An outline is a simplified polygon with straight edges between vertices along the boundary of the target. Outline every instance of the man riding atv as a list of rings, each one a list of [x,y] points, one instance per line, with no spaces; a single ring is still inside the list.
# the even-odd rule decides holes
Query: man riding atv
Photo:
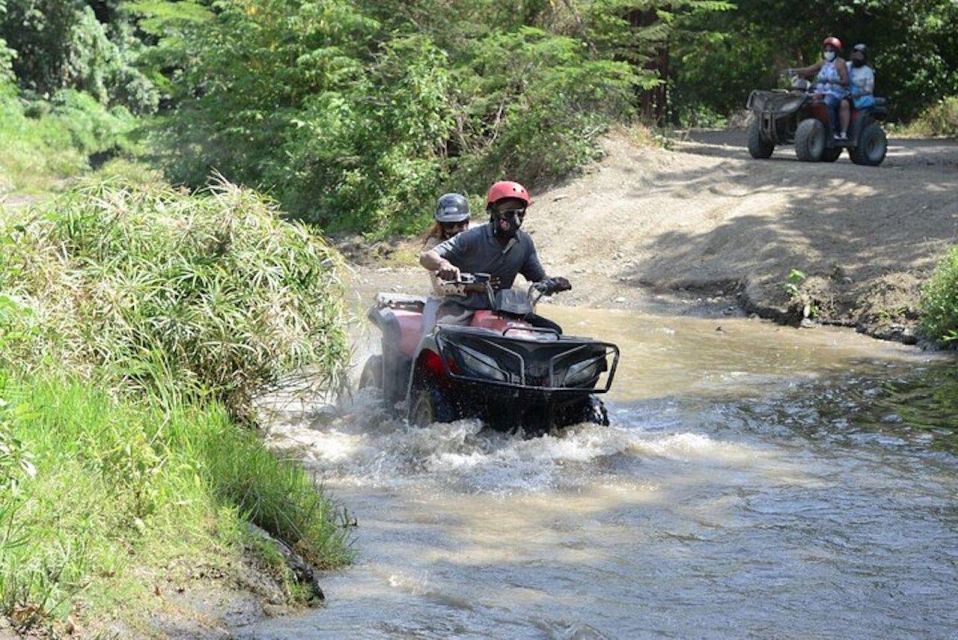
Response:
[[[520,230],[530,198],[522,184],[504,181],[493,184],[487,196],[489,223],[461,232],[420,255],[422,266],[441,275],[444,298],[380,293],[366,316],[382,332],[381,353],[369,356],[360,377],[360,388],[379,388],[385,409],[405,415],[411,424],[422,426],[474,417],[495,429],[536,434],[584,422],[608,425],[608,414],[598,396],[610,390],[620,353],[616,345],[587,337],[566,335],[558,325],[534,313],[539,297],[571,289],[566,278],[547,279],[530,236]],[[533,283],[525,292],[511,288],[518,273]]]
[[[436,273],[441,280],[458,280],[460,272],[490,274],[494,290],[511,289],[517,275],[521,274],[530,282],[543,284],[543,288],[550,293],[567,290],[572,287],[566,278],[548,278],[539,260],[532,237],[520,229],[531,200],[527,191],[519,182],[501,181],[492,185],[488,192],[486,209],[489,214],[489,222],[460,233],[421,254],[419,263],[428,270]],[[444,301],[436,316],[468,316],[468,311],[489,308],[488,296],[478,293],[472,293],[462,299]],[[544,325],[550,323],[544,319],[536,318]]]

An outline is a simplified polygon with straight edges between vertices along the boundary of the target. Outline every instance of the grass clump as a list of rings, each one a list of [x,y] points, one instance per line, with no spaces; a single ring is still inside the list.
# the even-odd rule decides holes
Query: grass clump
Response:
[[[187,578],[189,572],[176,576],[171,566],[219,568],[230,576],[229,566],[241,563],[244,549],[257,546],[243,525],[247,519],[278,535],[319,567],[337,567],[350,560],[346,529],[339,524],[338,508],[314,489],[311,478],[297,465],[274,458],[252,432],[237,428],[218,405],[167,410],[150,401],[119,400],[82,382],[51,375],[0,380],[0,552],[0,612],[21,630],[49,627],[71,615],[93,624],[112,618],[134,624],[165,605],[156,585]],[[269,549],[261,549],[268,563]]]
[[[6,316],[0,302],[0,341],[5,341],[1,355],[8,365],[36,369],[51,364],[84,377],[107,375],[113,383],[154,392],[170,403],[207,397],[222,402],[235,418],[248,419],[253,394],[293,373],[308,370],[311,384],[328,388],[341,383],[349,351],[342,319],[342,293],[336,274],[338,254],[306,227],[282,221],[273,207],[258,195],[222,182],[203,195],[192,195],[156,183],[127,186],[121,180],[76,187],[36,212],[31,220],[8,228],[0,260],[0,291],[6,292]]]
[[[908,127],[908,132],[915,135],[942,137],[958,137],[958,96],[949,96],[942,99],[922,112]]]
[[[925,286],[922,292],[921,304],[923,332],[929,337],[941,343],[950,344],[958,344],[958,247],[955,247],[943,258],[935,272]]]

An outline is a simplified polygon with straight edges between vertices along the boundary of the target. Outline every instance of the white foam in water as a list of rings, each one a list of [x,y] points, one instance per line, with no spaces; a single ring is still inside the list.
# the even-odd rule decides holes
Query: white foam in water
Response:
[[[488,492],[539,491],[582,486],[624,470],[628,466],[644,460],[697,460],[705,464],[747,466],[764,457],[754,446],[716,439],[687,424],[688,414],[670,400],[641,406],[609,407],[613,425],[608,427],[585,424],[563,430],[557,434],[531,438],[484,429],[479,420],[462,420],[447,424],[437,423],[421,429],[385,413],[376,390],[359,391],[332,414],[325,411],[315,412],[312,424],[308,415],[293,415],[271,431],[278,445],[298,447],[322,479],[352,486],[391,487],[414,485],[440,485],[468,492]]]
[[[679,420],[664,420],[658,415],[655,424],[636,423],[606,427],[586,423],[552,435],[531,438],[485,430],[479,420],[466,420],[420,428],[384,415],[374,394],[361,392],[330,421],[312,426],[296,420],[274,430],[283,444],[304,447],[312,466],[324,479],[350,485],[387,487],[414,484],[435,484],[470,492],[542,491],[591,483],[604,474],[614,473],[616,468],[639,460],[657,458],[699,461],[739,465],[756,459],[756,451],[744,444],[725,442],[700,434],[685,432]]]

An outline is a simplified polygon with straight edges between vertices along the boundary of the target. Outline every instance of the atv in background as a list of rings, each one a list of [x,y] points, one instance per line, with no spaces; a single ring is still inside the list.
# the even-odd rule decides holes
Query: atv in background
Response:
[[[375,387],[381,390],[385,408],[408,418],[411,423],[421,426],[473,417],[498,430],[513,431],[521,426],[526,433],[541,434],[560,427],[587,422],[608,425],[607,413],[597,394],[605,393],[611,386],[619,356],[618,346],[589,338],[564,335],[558,325],[533,313],[539,297],[560,291],[568,285],[550,281],[533,285],[528,291],[493,289],[488,274],[461,274],[461,281],[441,284],[451,299],[476,291],[487,295],[490,308],[471,312],[453,321],[442,317],[432,327],[428,317],[435,314],[441,299],[380,293],[367,316],[382,331],[382,352],[367,359],[360,380],[360,388]]]
[[[826,105],[816,100],[808,82],[790,73],[792,88],[787,90],[752,91],[745,107],[753,113],[748,129],[748,149],[751,156],[757,159],[769,158],[777,145],[794,144],[797,158],[801,161],[815,162],[820,161],[835,162],[846,148],[853,163],[861,165],[879,166],[887,154],[887,138],[879,123],[888,116],[887,101],[883,98],[876,98],[875,106],[862,110],[852,108],[847,140],[837,141],[831,129]]]

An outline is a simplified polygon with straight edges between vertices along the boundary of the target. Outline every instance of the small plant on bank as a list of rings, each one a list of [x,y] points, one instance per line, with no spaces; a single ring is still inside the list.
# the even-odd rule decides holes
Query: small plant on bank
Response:
[[[921,308],[922,317],[921,324],[923,332],[930,338],[944,344],[958,345],[958,247],[955,247],[943,258],[938,267],[922,291]]]
[[[800,286],[807,276],[804,272],[796,269],[792,269],[787,277],[784,285],[783,286],[786,293],[791,300],[800,296]]]

